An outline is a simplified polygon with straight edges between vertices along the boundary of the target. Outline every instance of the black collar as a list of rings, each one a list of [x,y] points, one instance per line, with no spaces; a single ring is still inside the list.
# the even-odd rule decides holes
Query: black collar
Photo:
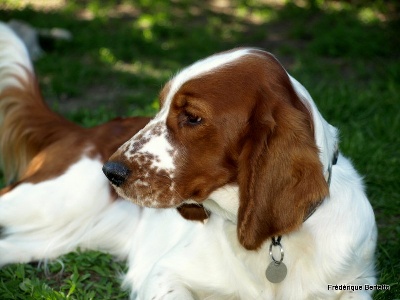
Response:
[[[336,149],[333,156],[332,161],[328,168],[328,176],[327,181],[329,187],[330,185],[332,174],[332,166],[337,164],[337,162],[339,154],[338,148],[336,148]],[[310,206],[306,215],[303,220],[303,223],[312,216],[317,209],[322,203],[324,200],[325,199],[321,199],[321,200]]]

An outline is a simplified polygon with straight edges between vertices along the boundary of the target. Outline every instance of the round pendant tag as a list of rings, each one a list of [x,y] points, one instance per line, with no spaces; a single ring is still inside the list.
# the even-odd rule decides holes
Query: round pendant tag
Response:
[[[285,278],[287,274],[287,269],[286,265],[282,262],[279,263],[271,262],[267,268],[265,274],[267,279],[272,283],[278,283],[282,282]]]

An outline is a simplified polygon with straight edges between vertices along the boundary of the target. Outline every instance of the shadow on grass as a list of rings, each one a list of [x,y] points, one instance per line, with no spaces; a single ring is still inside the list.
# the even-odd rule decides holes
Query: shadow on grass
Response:
[[[120,114],[153,114],[157,107],[157,93],[165,81],[180,68],[198,59],[217,52],[240,46],[251,46],[260,47],[275,53],[287,68],[299,69],[304,61],[321,57],[331,58],[330,64],[343,64],[342,58],[367,59],[393,55],[400,43],[391,23],[379,21],[379,13],[360,7],[353,7],[343,4],[340,8],[299,7],[293,4],[279,5],[257,4],[259,1],[231,1],[219,6],[211,1],[198,2],[190,1],[93,1],[69,1],[67,5],[49,11],[27,8],[20,10],[2,10],[2,19],[7,20],[13,18],[24,20],[39,28],[62,27],[71,31],[75,37],[71,43],[56,43],[50,53],[36,63],[43,91],[47,99],[63,113],[74,111],[83,107],[90,109],[103,106]]]

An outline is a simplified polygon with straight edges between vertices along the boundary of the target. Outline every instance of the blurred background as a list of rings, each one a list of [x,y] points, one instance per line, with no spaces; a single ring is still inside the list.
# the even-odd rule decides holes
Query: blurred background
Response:
[[[212,0],[199,1],[179,0],[81,0],[0,0],[0,21],[9,22],[24,36],[30,49],[44,98],[52,108],[68,118],[85,126],[92,126],[117,116],[154,115],[158,108],[158,93],[165,82],[180,69],[197,60],[214,53],[236,47],[247,46],[259,47],[271,52],[281,61],[285,68],[307,88],[327,120],[341,131],[341,150],[354,161],[357,168],[365,177],[368,194],[375,211],[379,229],[377,256],[379,283],[390,285],[390,291],[377,291],[373,299],[400,299],[400,163],[400,1],[378,0],[347,0],[339,1],[317,0]],[[0,270],[0,299],[126,299],[128,294],[119,288],[118,274],[124,270],[124,265],[103,254],[91,252],[82,255],[71,254],[62,258],[62,263],[15,265]]]

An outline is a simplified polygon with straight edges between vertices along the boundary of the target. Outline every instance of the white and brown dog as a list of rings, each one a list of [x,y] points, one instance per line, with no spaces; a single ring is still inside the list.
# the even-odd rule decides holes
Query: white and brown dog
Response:
[[[305,88],[287,73],[271,54],[255,49],[238,49],[214,55],[198,62],[180,72],[165,86],[160,95],[161,111],[142,129],[148,119],[119,120],[91,129],[83,129],[54,114],[43,103],[38,92],[32,69],[22,45],[8,29],[2,26],[0,30],[0,78],[1,148],[6,177],[16,177],[18,181],[4,190],[0,200],[0,223],[3,228],[3,235],[0,241],[0,264],[51,258],[79,247],[107,251],[119,257],[128,257],[129,269],[122,284],[130,288],[135,299],[371,299],[370,292],[358,286],[375,284],[374,255],[376,240],[376,226],[373,212],[364,191],[362,180],[348,160],[337,152],[337,130],[324,120]],[[115,198],[101,172],[102,162],[127,139],[102,168],[119,195],[131,202]],[[354,288],[334,288],[341,285]]]

